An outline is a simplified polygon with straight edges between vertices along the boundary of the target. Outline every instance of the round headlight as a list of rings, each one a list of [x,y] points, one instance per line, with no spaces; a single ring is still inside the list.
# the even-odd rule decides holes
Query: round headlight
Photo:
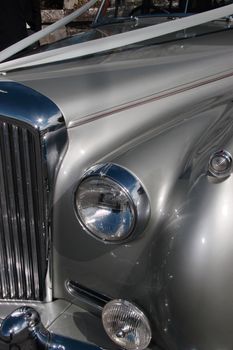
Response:
[[[78,213],[82,222],[89,231],[103,240],[118,240],[127,237],[131,232],[134,226],[136,217],[133,203],[126,193],[120,186],[109,179],[93,178],[88,178],[81,183],[78,189],[77,196],[77,203]]]
[[[119,346],[125,349],[130,350],[142,350],[146,348],[149,344],[151,340],[151,330],[149,322],[147,318],[143,312],[135,305],[127,301],[123,300],[113,300],[106,304],[102,312],[102,320],[104,328],[109,337]]]
[[[143,229],[148,220],[149,214],[149,202],[145,192],[139,180],[125,169],[114,164],[106,164],[93,167],[86,172],[77,189],[75,196],[76,208],[78,217],[81,223],[87,231],[96,237],[104,241],[113,242],[121,241],[127,239],[132,233]]]

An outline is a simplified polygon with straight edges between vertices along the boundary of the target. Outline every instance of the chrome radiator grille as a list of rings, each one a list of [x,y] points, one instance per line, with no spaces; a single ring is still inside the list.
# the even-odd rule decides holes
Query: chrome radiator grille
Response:
[[[0,117],[0,299],[29,300],[42,300],[46,270],[46,234],[45,195],[44,191],[45,185],[42,164],[42,159],[39,133],[28,125],[23,123],[19,123],[14,120]]]

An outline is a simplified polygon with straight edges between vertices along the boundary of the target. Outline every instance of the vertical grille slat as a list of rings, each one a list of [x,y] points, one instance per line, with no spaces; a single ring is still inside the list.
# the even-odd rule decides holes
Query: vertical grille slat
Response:
[[[7,260],[6,255],[6,248],[4,235],[3,216],[2,209],[0,212],[0,224],[1,222],[0,229],[0,238],[1,236],[0,243],[1,247],[0,252],[0,256],[1,272],[0,276],[1,286],[1,291],[0,298],[2,298],[3,299],[8,297],[8,289],[9,284],[8,279]],[[0,169],[1,167],[1,158],[0,160]],[[0,188],[0,197],[2,193]],[[1,172],[0,174],[0,179],[1,177]],[[1,208],[2,206],[2,205],[0,206]],[[1,185],[0,187],[1,189]]]
[[[44,197],[44,179],[42,171],[42,161],[40,145],[40,135],[36,130],[32,130],[28,125],[22,123],[20,124],[9,119],[0,118],[0,232],[0,299],[29,300],[42,300],[45,277],[46,265],[46,227],[45,216],[46,205]]]
[[[26,220],[24,200],[23,182],[22,171],[22,167],[20,153],[19,129],[17,126],[13,126],[13,143],[14,147],[15,165],[16,179],[17,193],[18,213],[19,227],[21,235],[22,251],[22,262],[24,274],[24,279],[27,299],[30,299],[32,289],[31,276],[31,269],[30,264],[28,242],[27,235]]]
[[[29,143],[27,130],[23,129],[23,150],[25,165],[25,170],[26,190],[27,200],[26,202],[28,206],[27,211],[28,215],[28,219],[30,234],[30,256],[32,264],[32,273],[33,279],[32,277],[34,287],[35,299],[39,297],[38,293],[38,289],[35,287],[39,285],[38,274],[38,263],[37,250],[36,235],[35,220],[34,209],[32,189],[31,166],[30,162],[30,158],[28,146]]]
[[[23,286],[22,269],[20,249],[20,241],[18,232],[17,215],[16,211],[15,192],[14,184],[13,179],[13,168],[12,170],[13,162],[11,146],[10,142],[9,129],[8,125],[5,122],[3,125],[3,129],[5,144],[5,150],[4,150],[7,168],[6,180],[7,184],[6,188],[7,188],[8,195],[9,201],[8,205],[9,225],[11,233],[11,241],[12,253],[11,251],[14,267],[14,272],[17,276],[17,280],[18,282],[15,287],[14,295],[11,295],[12,298],[15,298],[17,294],[17,288],[18,290],[18,294],[20,298],[23,294]]]
[[[8,298],[15,298],[16,294],[15,280],[14,271],[14,267],[15,265],[13,260],[14,258],[14,254],[12,244],[13,239],[12,234],[10,227],[11,213],[10,214],[9,204],[8,187],[7,178],[9,170],[8,168],[9,164],[7,163],[6,154],[6,150],[8,139],[8,135],[7,131],[5,127],[5,123],[3,123],[1,127],[1,157],[0,161],[3,166],[0,172],[1,199],[1,204],[3,219],[3,229],[5,241],[6,252],[7,262],[7,266],[5,267],[5,271],[8,276]]]

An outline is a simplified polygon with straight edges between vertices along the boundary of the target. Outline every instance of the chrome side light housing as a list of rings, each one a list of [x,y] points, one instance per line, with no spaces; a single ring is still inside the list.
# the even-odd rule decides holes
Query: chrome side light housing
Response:
[[[108,335],[112,341],[122,348],[129,350],[142,350],[148,347],[152,337],[151,328],[148,320],[145,314],[134,304],[124,300],[118,299],[120,300],[113,300],[107,303],[103,309],[102,314],[102,322],[105,330]]]
[[[220,150],[211,155],[209,162],[209,172],[214,176],[220,178],[229,177],[232,171],[232,157],[230,153],[228,151],[224,150]]]
[[[75,193],[75,205],[78,218],[85,230],[96,238],[106,242],[117,243],[124,241],[133,237],[137,234],[142,232],[148,221],[150,214],[150,207],[148,197],[141,183],[136,177],[123,167],[110,163],[92,166],[84,175],[79,184]]]

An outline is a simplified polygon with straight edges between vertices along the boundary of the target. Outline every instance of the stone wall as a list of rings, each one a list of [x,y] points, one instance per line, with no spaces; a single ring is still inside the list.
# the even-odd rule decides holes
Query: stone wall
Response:
[[[43,27],[45,27],[52,23],[57,21],[83,5],[88,0],[64,0],[61,2],[49,0],[45,0],[41,2],[42,14],[42,19]],[[98,9],[97,7],[90,9],[83,15],[76,20],[64,27],[58,30],[46,37],[41,40],[41,44],[45,44],[50,43],[74,34],[87,30],[90,26]],[[52,8],[46,8],[49,4]]]

